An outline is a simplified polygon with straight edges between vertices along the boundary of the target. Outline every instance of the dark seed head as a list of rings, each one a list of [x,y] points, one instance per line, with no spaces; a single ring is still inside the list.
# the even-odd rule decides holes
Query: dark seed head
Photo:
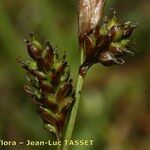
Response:
[[[92,30],[84,37],[83,41],[85,57],[85,61],[83,63],[80,67],[79,72],[81,76],[85,76],[86,73],[89,68],[94,64],[99,62],[104,65],[106,66],[110,66],[116,64],[123,64],[125,60],[121,59],[128,54],[133,55],[134,53],[130,51],[131,47],[130,40],[128,39],[131,35],[134,29],[138,26],[137,24],[133,25],[132,26],[130,22],[126,22],[124,23],[120,22],[116,16],[116,12],[114,10],[114,15],[112,19],[105,18],[102,25],[98,24],[96,28]]]

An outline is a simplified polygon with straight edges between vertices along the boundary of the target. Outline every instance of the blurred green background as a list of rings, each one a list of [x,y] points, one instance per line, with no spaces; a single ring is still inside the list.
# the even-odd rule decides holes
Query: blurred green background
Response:
[[[74,132],[74,139],[93,139],[94,143],[93,146],[76,146],[69,148],[73,150],[149,150],[150,148],[150,62],[149,64],[150,58],[150,12],[150,0],[128,0],[124,1],[120,0],[107,0],[105,10],[105,14],[110,16],[113,12],[108,8],[116,8],[118,17],[125,21],[131,20],[139,22],[140,25],[132,37],[136,40],[136,48],[134,57],[128,57],[125,64],[120,66],[113,66],[108,68],[98,64],[89,70],[84,86],[78,114]],[[25,77],[25,73],[16,60],[19,55],[23,58],[28,57],[23,39],[28,37],[28,33],[33,31],[38,39],[45,43],[48,38],[52,44],[58,48],[61,54],[66,51],[68,60],[70,65],[75,85],[79,63],[79,55],[77,35],[77,17],[76,0],[32,0],[28,1],[24,0],[0,0],[0,86],[0,139],[22,141],[26,141],[27,139],[36,140],[42,140],[51,139],[54,137],[49,135],[42,127],[43,124],[41,119],[35,111],[35,107],[29,97],[23,92],[23,85],[27,83]],[[32,147],[18,146],[16,147],[3,147],[3,149],[26,149],[30,150],[34,149],[38,150],[47,149],[56,149],[52,147]]]

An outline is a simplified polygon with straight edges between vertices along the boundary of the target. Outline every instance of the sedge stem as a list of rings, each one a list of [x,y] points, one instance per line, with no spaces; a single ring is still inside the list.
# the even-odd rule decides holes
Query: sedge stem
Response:
[[[82,87],[83,85],[84,77],[83,77],[79,74],[78,76],[76,88],[75,98],[76,98],[75,102],[70,113],[66,128],[64,135],[64,137],[62,143],[61,150],[68,150],[69,146],[68,144],[67,146],[65,141],[67,141],[65,140],[69,141],[71,140],[73,131],[76,118],[78,110],[79,103],[81,94]],[[81,51],[81,57],[80,64],[82,64],[84,59],[84,54],[82,48]]]

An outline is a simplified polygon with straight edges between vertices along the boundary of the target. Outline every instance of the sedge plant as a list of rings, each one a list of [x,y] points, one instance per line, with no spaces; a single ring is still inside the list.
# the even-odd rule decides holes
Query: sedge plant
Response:
[[[99,63],[105,66],[111,66],[115,64],[124,64],[124,57],[129,54],[130,55],[134,55],[134,53],[130,51],[133,47],[133,45],[129,38],[134,30],[137,26],[137,24],[133,24],[129,21],[125,22],[121,22],[118,18],[114,10],[113,18],[103,17],[103,12],[105,4],[105,0],[78,0],[78,34],[80,57],[80,63],[77,82],[76,87],[73,87],[71,75],[70,71],[69,66],[66,60],[66,53],[64,56],[60,57],[56,48],[52,47],[52,46],[48,41],[44,47],[40,42],[38,42],[35,38],[33,34],[30,34],[30,40],[25,40],[25,41],[30,59],[28,60],[24,60],[18,59],[24,69],[27,71],[26,75],[28,82],[29,80],[30,85],[25,85],[24,88],[25,92],[31,97],[36,106],[36,110],[42,119],[45,129],[56,137],[58,141],[62,141],[62,144],[58,146],[58,150],[68,150],[70,145],[65,145],[64,140],[71,140],[79,104],[83,83],[86,77],[87,72],[94,64]]]

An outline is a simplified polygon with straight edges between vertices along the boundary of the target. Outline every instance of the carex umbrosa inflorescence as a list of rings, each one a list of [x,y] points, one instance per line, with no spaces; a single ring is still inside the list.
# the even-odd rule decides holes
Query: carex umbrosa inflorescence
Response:
[[[80,75],[84,77],[87,71],[92,65],[96,63],[100,63],[104,65],[105,66],[110,66],[116,64],[123,64],[124,62],[123,57],[129,54],[133,55],[134,53],[130,51],[131,47],[133,47],[133,45],[129,39],[133,31],[138,25],[136,24],[131,24],[131,22],[130,21],[123,23],[116,17],[116,13],[114,10],[114,15],[110,20],[106,17],[104,17],[103,22],[101,25],[100,23],[93,29],[92,29],[87,33],[85,35],[82,40],[83,40],[83,48],[85,56],[85,60],[83,64],[80,67]]]
[[[31,34],[31,41],[25,40],[27,47],[28,53],[31,58],[32,59],[27,61],[19,60],[19,61],[22,65],[23,68],[27,71],[26,75],[28,80],[29,81],[31,86],[26,85],[24,88],[26,92],[27,93],[28,93],[35,103],[37,107],[37,111],[43,120],[45,128],[56,135],[57,139],[61,139],[63,130],[67,119],[68,114],[71,108],[74,101],[74,93],[72,84],[72,80],[70,77],[70,72],[69,68],[65,59],[65,55],[61,58],[59,58],[56,49],[52,48],[52,47],[49,42],[47,42],[46,47],[42,48],[41,44],[37,41],[34,38],[33,34]]]

